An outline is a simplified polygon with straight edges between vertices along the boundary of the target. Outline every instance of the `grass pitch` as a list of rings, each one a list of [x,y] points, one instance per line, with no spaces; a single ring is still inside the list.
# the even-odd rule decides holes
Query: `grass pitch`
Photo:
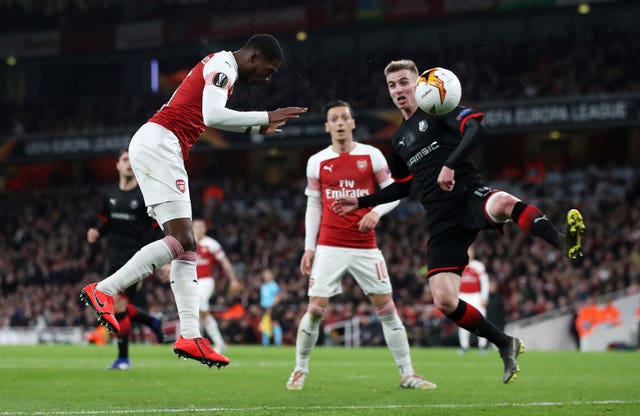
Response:
[[[150,346],[136,345],[131,347],[132,369],[128,371],[108,371],[104,369],[115,358],[116,346],[6,346],[0,347],[0,415],[176,415],[180,414],[265,415],[371,415],[375,416],[402,415],[516,415],[640,415],[640,352],[579,353],[575,352],[526,352],[519,361],[522,372],[512,385],[502,385],[502,363],[496,351],[481,356],[476,349],[461,357],[455,349],[415,348],[412,352],[415,370],[437,384],[439,389],[431,391],[404,390],[400,388],[398,375],[390,353],[386,348],[366,348],[354,349],[318,347],[313,351],[308,381],[303,391],[287,391],[284,386],[294,365],[294,347],[231,346],[228,354],[232,361],[230,366],[221,370],[205,368],[196,362],[175,359],[170,345]]]

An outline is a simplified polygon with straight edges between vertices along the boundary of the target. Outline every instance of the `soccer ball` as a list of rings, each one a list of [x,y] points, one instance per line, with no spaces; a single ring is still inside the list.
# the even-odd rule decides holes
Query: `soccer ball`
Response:
[[[459,80],[455,74],[449,70],[443,68],[437,67],[425,71],[420,75],[416,83],[415,98],[420,108],[425,112],[436,115],[443,115],[449,113],[460,103],[461,97],[461,85]]]

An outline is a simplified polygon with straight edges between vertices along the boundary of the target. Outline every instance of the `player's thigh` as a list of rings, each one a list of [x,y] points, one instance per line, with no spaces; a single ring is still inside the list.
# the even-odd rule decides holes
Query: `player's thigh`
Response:
[[[452,273],[460,275],[468,263],[469,259],[468,254],[468,249],[475,239],[477,235],[478,230],[465,230],[457,227],[445,230],[430,238],[427,253],[427,263],[428,265],[427,278],[439,273]]]
[[[380,250],[376,249],[350,249],[351,253],[351,260],[348,266],[347,270],[353,277],[366,295],[373,294],[387,294],[392,292],[392,289],[387,269],[386,262]]]
[[[214,292],[215,286],[215,282],[213,278],[203,278],[198,280],[199,311],[209,311],[210,305],[209,307],[210,300]]]
[[[154,123],[146,123],[135,133],[129,146],[129,154],[133,170],[143,195],[147,207],[161,203],[172,201],[183,201],[190,202],[188,177],[185,167],[180,143],[175,135],[164,127]]]
[[[350,255],[346,249],[337,247],[321,246],[317,246],[309,280],[308,295],[311,297],[322,297],[329,298],[343,292],[341,282],[350,260]]]

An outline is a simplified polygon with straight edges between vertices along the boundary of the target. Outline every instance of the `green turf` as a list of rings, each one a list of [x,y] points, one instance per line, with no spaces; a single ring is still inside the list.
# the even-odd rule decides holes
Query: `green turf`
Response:
[[[206,368],[195,362],[176,359],[169,345],[157,346],[133,346],[131,352],[133,369],[129,371],[105,371],[116,351],[114,346],[60,346],[0,347],[0,415],[40,414],[45,415],[174,415],[181,414],[286,415],[446,415],[640,415],[640,352],[579,353],[571,352],[527,352],[520,358],[521,376],[511,385],[502,385],[502,364],[496,351],[482,356],[476,350],[460,357],[454,349],[414,349],[412,353],[416,370],[440,386],[434,392],[399,389],[399,379],[389,351],[384,348],[347,349],[318,347],[313,352],[310,376],[303,391],[294,392],[285,390],[285,383],[293,367],[294,349],[290,347],[233,347],[227,352],[233,363],[222,370]]]

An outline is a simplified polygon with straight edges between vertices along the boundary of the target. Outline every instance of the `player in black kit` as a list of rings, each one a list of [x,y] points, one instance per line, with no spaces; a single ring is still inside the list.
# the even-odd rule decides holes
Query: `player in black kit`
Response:
[[[99,214],[96,226],[87,230],[87,241],[92,245],[98,238],[109,235],[109,249],[108,254],[109,274],[118,269],[142,247],[150,242],[162,237],[162,233],[157,223],[148,216],[142,195],[130,165],[128,151],[121,150],[116,166],[119,174],[119,182],[108,189],[104,197],[103,207]],[[159,342],[163,342],[163,335],[160,320],[150,316],[134,305],[144,303],[144,299],[139,296],[137,284],[128,288],[115,299],[115,315],[120,325],[120,331],[116,334],[118,341],[118,357],[108,369],[130,369],[128,350],[128,344],[131,322],[139,322],[150,327]]]
[[[337,214],[344,214],[358,208],[376,205],[409,196],[413,183],[420,192],[421,203],[427,212],[429,223],[429,241],[427,254],[429,283],[436,307],[457,325],[475,334],[486,338],[497,346],[504,363],[503,383],[511,383],[519,371],[516,359],[525,349],[522,341],[505,333],[483,317],[477,309],[458,298],[461,273],[469,260],[467,250],[481,229],[494,229],[501,233],[504,223],[514,221],[525,231],[544,240],[561,251],[574,265],[583,258],[581,239],[584,229],[584,223],[580,212],[573,208],[567,215],[567,233],[560,233],[540,210],[503,191],[498,191],[486,186],[469,155],[483,140],[486,134],[481,124],[483,114],[473,109],[459,106],[447,115],[435,116],[421,111],[413,95],[419,71],[412,60],[391,61],[385,69],[388,90],[395,105],[402,112],[404,119],[392,138],[393,155],[390,166],[395,183],[366,197],[337,199],[332,206]]]

